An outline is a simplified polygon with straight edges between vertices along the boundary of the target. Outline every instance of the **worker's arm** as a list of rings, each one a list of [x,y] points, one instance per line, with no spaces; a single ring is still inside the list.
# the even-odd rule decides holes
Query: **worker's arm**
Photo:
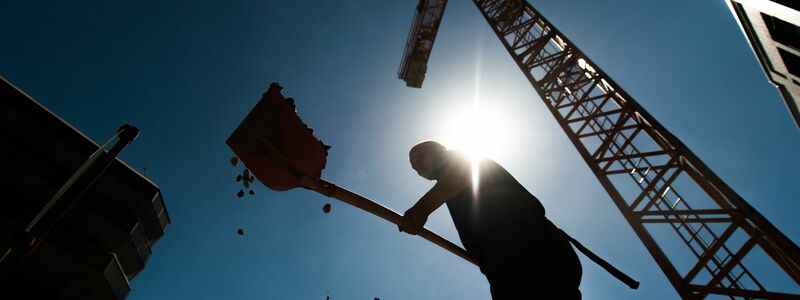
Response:
[[[418,200],[416,204],[409,209],[404,213],[403,220],[399,228],[400,230],[413,235],[417,234],[423,227],[426,222],[429,215],[448,200],[454,197],[470,186],[471,178],[471,170],[468,163],[458,161],[452,163],[444,170],[444,174],[438,179],[436,184],[424,195]]]

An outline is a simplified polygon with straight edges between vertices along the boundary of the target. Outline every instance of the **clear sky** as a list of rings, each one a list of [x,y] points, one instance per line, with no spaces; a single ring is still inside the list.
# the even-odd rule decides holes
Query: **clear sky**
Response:
[[[238,187],[225,140],[273,80],[284,86],[284,96],[296,98],[300,115],[332,147],[324,177],[402,213],[432,185],[410,170],[406,153],[413,144],[424,139],[447,139],[447,121],[478,98],[487,110],[504,116],[497,126],[509,130],[495,158],[543,201],[551,220],[642,283],[639,290],[630,290],[585,259],[582,289],[585,299],[674,299],[675,292],[471,2],[450,0],[421,90],[409,88],[395,78],[416,1],[4,1],[0,2],[0,74],[97,141],[106,140],[120,124],[130,123],[142,129],[139,139],[124,151],[122,158],[135,168],[147,168],[147,176],[161,186],[172,222],[144,269],[132,282],[131,299],[323,299],[328,291],[333,299],[489,299],[488,283],[477,268],[418,237],[398,233],[395,225],[304,189],[280,193],[258,186],[254,197],[236,198]],[[797,242],[800,231],[796,188],[800,166],[800,136],[775,88],[766,79],[723,0],[638,1],[540,0],[531,3],[758,210]],[[432,215],[426,226],[458,244],[458,238],[445,208]],[[323,204],[332,202],[331,214],[322,214]],[[245,236],[236,235],[237,227],[245,229]]]

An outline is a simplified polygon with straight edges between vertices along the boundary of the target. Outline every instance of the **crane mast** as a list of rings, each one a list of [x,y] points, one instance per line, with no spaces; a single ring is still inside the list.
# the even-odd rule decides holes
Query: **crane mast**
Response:
[[[479,10],[568,137],[680,296],[685,299],[701,299],[711,294],[726,296],[732,299],[741,298],[797,299],[798,295],[768,289],[745,265],[763,252],[771,258],[759,263],[773,262],[800,286],[800,248],[728,186],[679,140],[675,137],[526,1],[518,0],[473,0]],[[417,54],[427,59],[431,49],[427,48],[428,53]],[[674,252],[676,243],[685,245]],[[417,26],[413,24],[411,35],[415,34]],[[681,268],[676,267],[675,261],[680,261]]]

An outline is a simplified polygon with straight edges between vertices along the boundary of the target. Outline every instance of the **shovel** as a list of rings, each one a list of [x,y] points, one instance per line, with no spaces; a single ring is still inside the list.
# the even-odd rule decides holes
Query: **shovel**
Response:
[[[295,110],[295,104],[293,98],[284,98],[281,93],[282,87],[276,83],[272,83],[261,99],[228,139],[226,143],[259,181],[269,188],[278,191],[284,191],[299,187],[315,191],[323,195],[336,199],[398,225],[402,222],[402,216],[390,209],[369,199],[322,179],[320,175],[326,164],[328,146],[315,137],[312,130],[300,119]],[[423,228],[417,235],[476,265],[476,261],[463,249],[427,229]]]

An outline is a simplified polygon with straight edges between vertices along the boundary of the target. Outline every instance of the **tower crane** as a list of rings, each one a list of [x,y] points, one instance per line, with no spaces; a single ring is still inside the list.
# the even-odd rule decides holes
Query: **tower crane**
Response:
[[[472,0],[498,38],[568,137],[676,291],[683,299],[701,299],[712,294],[735,298],[799,299],[800,295],[768,289],[744,264],[760,250],[790,278],[800,286],[800,248],[726,184],[688,148],[651,115],[534,8],[525,0]],[[398,75],[408,86],[420,88],[427,69],[427,63],[447,2],[443,0],[419,0]],[[676,239],[652,234],[653,226],[668,226],[688,251],[691,260],[686,268],[679,269],[664,251]]]

